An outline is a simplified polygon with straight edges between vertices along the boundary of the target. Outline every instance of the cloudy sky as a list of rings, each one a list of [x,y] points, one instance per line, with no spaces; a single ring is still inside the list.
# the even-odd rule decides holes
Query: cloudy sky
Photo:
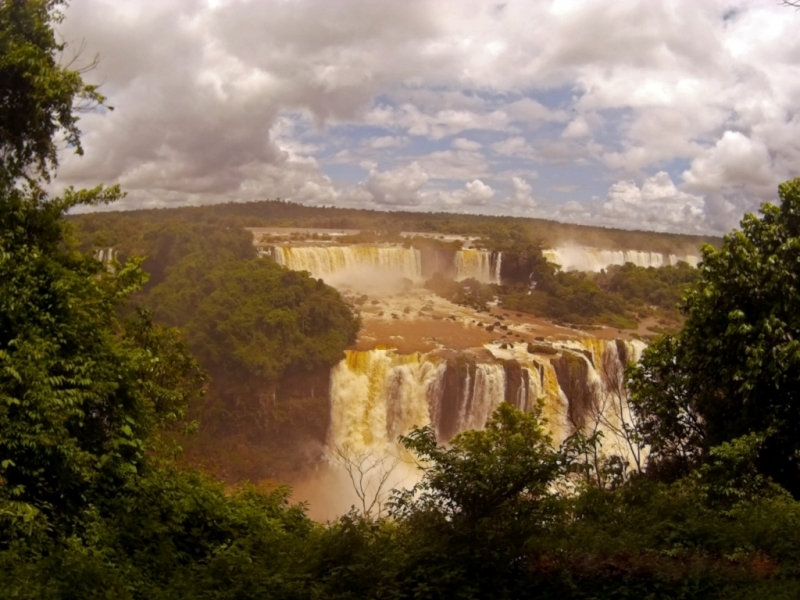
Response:
[[[85,42],[85,59],[99,53],[101,64],[86,77],[100,84],[114,110],[83,115],[85,157],[64,154],[57,186],[120,182],[129,195],[119,206],[131,208],[278,198],[314,205],[522,215],[601,225],[680,232],[725,232],[762,202],[775,199],[778,182],[800,175],[800,13],[773,0],[178,0],[72,0],[58,32],[75,47]]]

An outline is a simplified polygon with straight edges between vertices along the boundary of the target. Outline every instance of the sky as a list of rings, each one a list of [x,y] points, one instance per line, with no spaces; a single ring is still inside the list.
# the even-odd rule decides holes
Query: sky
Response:
[[[723,234],[766,201],[777,201],[777,184],[800,174],[800,12],[773,0],[278,0],[72,0],[57,31],[86,64],[98,54],[100,63],[84,77],[100,86],[114,110],[98,110],[81,115],[85,156],[63,151],[56,187],[119,183],[129,195],[112,207],[130,209],[281,198],[304,204],[390,210],[442,211],[525,216],[604,226],[687,233]]]

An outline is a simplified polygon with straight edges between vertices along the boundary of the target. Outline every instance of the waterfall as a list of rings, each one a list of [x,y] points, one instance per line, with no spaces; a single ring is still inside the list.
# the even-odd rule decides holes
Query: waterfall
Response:
[[[401,355],[391,350],[377,349],[370,351],[347,351],[345,359],[335,366],[331,374],[331,427],[328,443],[343,446],[348,446],[357,450],[384,447],[396,441],[397,436],[408,433],[414,426],[426,426],[430,421],[430,395],[442,386],[436,385],[444,373],[444,363],[419,354]]]
[[[107,265],[113,261],[117,259],[118,251],[113,248],[114,247],[110,247],[105,250],[101,248],[95,250],[94,255],[94,259]]]
[[[409,248],[372,246],[314,246],[296,247],[274,246],[270,253],[276,262],[290,269],[310,272],[312,276],[325,279],[338,275],[351,275],[370,271],[384,274],[389,274],[414,280],[422,279],[421,259],[419,250]]]
[[[499,284],[502,259],[502,254],[498,252],[471,249],[469,250],[459,250],[455,256],[456,278],[458,281],[469,278],[473,278],[483,283],[490,283]]]
[[[502,365],[494,364],[477,364],[475,370],[474,381],[465,386],[465,393],[462,404],[458,412],[457,431],[464,431],[470,429],[482,429],[493,412],[505,398],[505,389],[506,385],[505,372]]]
[[[567,419],[569,401],[559,385],[555,370],[549,361],[541,364],[541,396],[545,401],[542,414],[548,425],[548,429],[555,445],[561,444],[572,432]]]
[[[622,265],[629,262],[641,267],[652,267],[675,266],[681,261],[686,262],[692,266],[696,267],[700,260],[699,256],[667,254],[630,250],[621,251],[605,250],[589,247],[575,246],[550,249],[543,250],[544,257],[550,262],[560,265],[563,271],[573,270],[598,272],[612,265]]]
[[[521,346],[503,351],[495,346],[485,346],[498,359],[494,362],[477,362],[465,357],[447,360],[419,353],[402,355],[393,350],[347,351],[346,356],[331,372],[331,420],[329,444],[350,447],[357,450],[388,448],[415,426],[433,425],[440,440],[446,442],[459,432],[471,429],[482,429],[496,408],[505,401],[527,412],[540,408],[553,444],[558,445],[578,429],[603,432],[602,443],[607,452],[632,458],[623,434],[626,425],[631,423],[624,383],[624,369],[628,362],[638,360],[645,345],[637,341],[585,339],[553,343],[558,355],[534,356]]]

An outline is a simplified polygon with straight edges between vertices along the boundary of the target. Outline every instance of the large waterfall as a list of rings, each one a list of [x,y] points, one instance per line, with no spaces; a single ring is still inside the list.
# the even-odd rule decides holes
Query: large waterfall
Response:
[[[423,279],[421,252],[416,249],[387,246],[303,246],[297,247],[275,246],[270,249],[270,254],[277,263],[293,270],[306,270],[314,276],[328,280],[332,277],[347,275],[352,275],[371,270],[406,278],[416,281]],[[483,283],[500,283],[500,274],[502,258],[501,253],[482,250],[469,249],[456,252],[453,265],[457,280],[473,278]]]
[[[553,347],[557,354],[541,355],[529,354],[524,343],[504,349],[494,346],[485,346],[494,356],[493,362],[477,361],[463,357],[447,360],[431,355],[418,354],[402,355],[392,350],[348,351],[345,359],[333,369],[331,380],[331,424],[329,444],[360,449],[383,449],[395,443],[398,436],[408,433],[413,427],[432,424],[440,440],[446,441],[460,431],[482,428],[500,403],[508,402],[525,411],[536,410],[540,399],[542,413],[554,442],[558,444],[578,429],[603,432],[604,446],[624,456],[630,451],[620,436],[624,422],[630,422],[622,376],[627,361],[637,361],[644,346],[641,342],[604,341],[588,339],[577,342],[555,342]]]
[[[271,250],[271,255],[276,262],[293,270],[304,270],[310,272],[313,276],[327,280],[333,276],[346,274],[355,275],[362,273],[373,272],[407,278],[413,280],[421,280],[422,274],[420,252],[414,249],[400,247],[368,246],[311,246],[297,247],[275,246]]]
[[[622,265],[629,262],[642,267],[651,267],[676,266],[680,260],[696,267],[700,260],[699,256],[691,255],[680,255],[630,250],[604,250],[590,247],[572,246],[544,250],[543,254],[548,261],[560,265],[563,271],[573,270],[598,272],[612,265]]]
[[[482,250],[469,249],[458,251],[455,256],[456,280],[461,280],[469,278],[473,278],[483,283],[500,283],[500,277],[502,258],[501,253]]]
[[[400,435],[407,433],[414,427],[427,425],[430,421],[430,406],[437,393],[444,370],[444,364],[419,354],[401,355],[389,350],[378,349],[366,352],[346,351],[346,358],[331,371],[331,444],[358,449],[383,447],[392,442]]]

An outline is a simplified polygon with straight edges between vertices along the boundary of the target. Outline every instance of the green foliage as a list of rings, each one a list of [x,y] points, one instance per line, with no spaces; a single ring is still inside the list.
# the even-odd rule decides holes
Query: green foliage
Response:
[[[187,598],[202,597],[227,598],[258,597],[301,598],[308,589],[307,544],[316,527],[304,514],[301,507],[289,505],[287,488],[278,488],[269,492],[246,486],[231,492],[201,476],[167,466],[153,467],[113,495],[105,496],[96,508],[84,515],[82,532],[61,538],[14,544],[0,554],[0,582],[7,597],[30,598]]]
[[[310,371],[321,366],[331,366],[343,358],[343,348],[354,341],[359,324],[336,290],[302,273],[287,270],[268,260],[253,259],[220,266],[204,273],[199,282],[172,277],[154,294],[153,301],[157,308],[156,314],[182,328],[200,360],[216,371],[243,370],[269,380],[277,379],[289,371],[297,372]],[[198,301],[181,302],[184,294]],[[181,290],[180,294],[173,293],[177,288]]]
[[[709,449],[753,433],[765,436],[758,458],[759,471],[783,485],[797,497],[800,493],[800,339],[800,289],[796,270],[800,260],[800,179],[780,185],[781,206],[763,204],[761,218],[748,214],[741,222],[742,229],[728,234],[719,250],[705,246],[700,282],[685,297],[682,307],[687,319],[684,328],[678,335],[667,337],[647,350],[641,366],[632,373],[633,404],[643,423],[646,440],[655,446],[654,459],[664,467],[688,459],[691,464],[708,455]]]
[[[630,305],[640,305],[653,306],[670,311],[676,310],[678,304],[688,288],[696,283],[700,277],[700,271],[690,266],[686,262],[681,262],[676,266],[667,266],[658,268],[650,267],[639,267],[630,263],[620,266],[610,266],[606,271],[599,274],[595,280],[599,287],[603,290],[621,295]]]
[[[558,513],[559,501],[552,485],[566,472],[565,456],[554,450],[536,414],[524,414],[507,404],[502,404],[482,431],[467,431],[456,436],[447,448],[439,446],[432,428],[417,429],[400,440],[423,465],[423,479],[412,490],[396,494],[393,500],[393,514],[421,538],[411,557],[413,573],[407,583],[409,595],[435,597],[500,597],[517,585],[526,540],[545,531]]]
[[[114,200],[119,194],[115,188],[78,192],[68,191],[63,199],[49,199],[38,188],[4,187],[0,190],[0,458],[0,501],[25,503],[55,518],[71,520],[83,508],[99,486],[109,493],[138,471],[155,428],[170,420],[197,390],[191,382],[174,387],[195,366],[182,347],[173,343],[160,360],[182,359],[165,369],[154,369],[148,354],[162,333],[147,323],[131,322],[127,328],[116,318],[116,311],[125,298],[146,279],[135,260],[120,266],[114,273],[104,270],[101,264],[66,244],[63,215],[71,206]]]
[[[262,445],[274,444],[276,452],[289,443],[305,443],[307,435],[319,442],[324,441],[329,417],[327,390],[330,368],[344,357],[344,348],[353,343],[361,323],[336,290],[304,273],[291,271],[265,258],[240,258],[239,232],[226,232],[216,238],[222,244],[192,251],[165,270],[165,279],[143,299],[159,321],[180,328],[198,361],[210,374],[212,379],[207,397],[198,413],[203,429],[213,436],[243,434]],[[206,444],[217,444],[206,438]]]
[[[488,302],[492,301],[495,296],[494,286],[481,283],[474,279],[470,278],[457,282],[437,272],[432,278],[425,282],[425,288],[429,289],[440,296],[460,305],[469,306],[479,310],[486,310]]]
[[[8,182],[32,169],[33,174],[47,178],[57,164],[56,134],[61,133],[78,154],[82,153],[77,125],[76,106],[88,108],[94,105],[102,105],[105,99],[94,86],[83,83],[80,72],[60,65],[58,57],[65,51],[65,44],[57,42],[52,26],[61,22],[63,16],[59,9],[64,0],[11,0],[0,3],[0,79],[3,83],[0,89],[0,178]]]
[[[417,429],[401,439],[405,447],[414,453],[423,464],[431,464],[425,468],[422,482],[407,493],[399,495],[395,500],[395,514],[404,515],[415,512],[436,512],[450,522],[462,521],[465,526],[473,527],[490,518],[502,519],[504,513],[516,515],[532,511],[539,513],[551,494],[550,485],[562,471],[563,457],[552,449],[552,445],[536,415],[523,413],[504,403],[500,406],[482,431],[467,431],[459,434],[452,440],[449,448],[440,447],[431,428]]]

